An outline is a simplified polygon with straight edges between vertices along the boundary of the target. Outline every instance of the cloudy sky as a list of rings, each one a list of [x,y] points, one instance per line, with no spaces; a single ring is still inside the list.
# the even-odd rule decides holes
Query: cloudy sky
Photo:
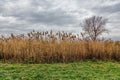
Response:
[[[108,18],[109,21],[107,25],[106,26],[110,31],[110,33],[106,35],[104,35],[105,37],[114,39],[115,40],[120,40],[120,0],[0,0],[0,34],[2,34],[17,33],[15,34],[24,33],[34,30],[32,29],[39,31],[44,31],[48,30],[61,31],[63,30],[68,32],[79,33],[81,32],[80,23],[81,22],[86,18],[93,16],[93,15],[102,16],[105,18]]]

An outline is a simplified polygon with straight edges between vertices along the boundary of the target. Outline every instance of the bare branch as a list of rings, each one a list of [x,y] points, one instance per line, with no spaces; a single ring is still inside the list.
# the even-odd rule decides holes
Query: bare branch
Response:
[[[102,17],[97,16],[93,16],[93,17],[88,18],[83,21],[83,23],[82,27],[86,34],[90,36],[88,37],[92,40],[97,40],[100,35],[102,35],[102,33],[105,33],[109,31],[105,28],[106,22],[107,24],[107,19],[105,19]]]

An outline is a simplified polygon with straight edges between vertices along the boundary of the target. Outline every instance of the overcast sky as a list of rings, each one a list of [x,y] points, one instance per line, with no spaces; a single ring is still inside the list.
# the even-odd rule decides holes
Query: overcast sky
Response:
[[[120,0],[0,0],[0,34],[4,34],[15,33],[19,34],[20,33],[24,33],[34,30],[32,29],[39,31],[53,30],[56,31],[62,31],[62,30],[75,33],[81,33],[80,22],[86,18],[93,16],[93,15],[102,16],[105,18],[108,18],[109,21],[107,25],[106,24],[106,28],[110,30],[110,33],[106,35],[103,35],[107,37],[107,38],[111,38],[115,40],[120,40]]]

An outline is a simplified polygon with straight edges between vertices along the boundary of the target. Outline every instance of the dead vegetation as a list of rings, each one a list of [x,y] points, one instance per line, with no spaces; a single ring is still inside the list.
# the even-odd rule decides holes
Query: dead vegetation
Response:
[[[13,34],[12,33],[10,37],[6,37],[2,36],[0,39],[0,60],[3,61],[23,62],[29,62],[42,63],[46,63],[65,62],[71,62],[83,60],[114,60],[119,61],[120,59],[120,42],[118,41],[107,40],[91,41],[86,40],[80,37],[82,36],[78,34],[77,35],[71,34],[73,33],[59,32],[54,33],[51,31],[42,32],[38,32],[32,31],[34,32],[31,32],[26,35],[22,34],[18,36],[16,36]]]

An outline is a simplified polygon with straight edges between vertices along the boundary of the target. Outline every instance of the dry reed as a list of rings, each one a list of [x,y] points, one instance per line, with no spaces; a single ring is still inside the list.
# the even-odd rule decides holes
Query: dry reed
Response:
[[[0,39],[0,60],[3,61],[23,62],[42,63],[46,63],[65,62],[71,62],[83,60],[114,60],[119,61],[120,59],[120,42],[118,41],[107,40],[95,41],[89,41],[83,40],[81,39],[79,34],[75,35],[71,33],[60,32],[54,33],[52,31],[48,32],[49,31],[43,32],[38,32],[32,31],[34,32],[31,32],[26,35],[20,34],[22,35],[16,36],[12,34],[11,35],[10,37],[6,37],[2,36]]]

